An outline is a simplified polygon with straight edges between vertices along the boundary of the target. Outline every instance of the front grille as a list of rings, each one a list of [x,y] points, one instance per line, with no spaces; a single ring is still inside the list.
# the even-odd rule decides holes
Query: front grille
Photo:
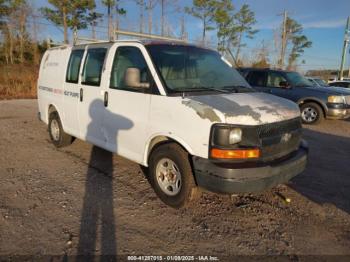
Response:
[[[278,135],[281,135],[285,133],[301,129],[302,127],[301,120],[299,117],[294,119],[279,122],[275,123],[267,124],[259,126],[257,130],[258,132],[258,136],[261,138],[270,137]]]
[[[302,127],[300,118],[295,118],[295,119],[269,124],[264,125],[259,127],[257,131],[260,139],[261,145],[261,149],[262,157],[264,161],[270,161],[285,156],[298,149],[301,141],[301,129]]]
[[[350,105],[350,96],[345,96],[346,104]]]
[[[289,141],[285,142],[279,140],[279,143],[268,145],[263,145],[261,150],[262,156],[264,161],[268,161],[280,158],[298,149],[299,146],[301,141],[301,132],[296,132],[292,134],[292,136]]]

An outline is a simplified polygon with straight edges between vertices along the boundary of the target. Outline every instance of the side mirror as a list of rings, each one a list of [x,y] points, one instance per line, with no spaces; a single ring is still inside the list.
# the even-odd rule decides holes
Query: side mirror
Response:
[[[124,78],[126,86],[133,88],[150,88],[150,84],[148,83],[142,83],[140,82],[141,74],[139,69],[137,68],[127,68]]]
[[[280,87],[286,89],[292,88],[291,87],[287,81],[281,81],[279,84]]]

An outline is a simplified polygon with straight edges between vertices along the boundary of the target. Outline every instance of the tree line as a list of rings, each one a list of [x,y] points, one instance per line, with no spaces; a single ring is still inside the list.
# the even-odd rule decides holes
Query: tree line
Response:
[[[102,13],[97,11],[95,0],[48,0],[48,6],[37,9],[33,8],[28,0],[0,0],[0,28],[1,36],[0,55],[2,63],[11,64],[29,62],[38,64],[41,54],[47,47],[47,43],[38,41],[38,30],[37,21],[38,17],[43,17],[49,22],[62,29],[63,34],[62,38],[64,43],[69,44],[69,31],[91,29],[92,38],[96,38],[96,28],[103,23],[105,17],[107,18],[108,36],[109,40],[115,40],[119,37],[114,31],[120,29],[121,17],[126,19],[129,11],[126,7],[126,0],[101,0],[101,4],[105,7]],[[186,31],[185,19],[190,16],[198,20],[201,24],[201,30],[200,39],[196,39],[200,44],[213,46],[213,35],[214,35],[215,47],[219,51],[231,50],[238,65],[243,64],[242,51],[247,45],[247,41],[254,38],[258,33],[256,15],[246,3],[237,9],[232,0],[194,0],[184,7],[176,0],[133,0],[139,8],[139,32],[143,33],[154,34],[156,24],[162,36],[171,36],[189,40],[195,40]],[[277,62],[282,68],[286,59],[288,69],[294,69],[297,61],[306,48],[310,48],[312,44],[303,33],[302,25],[290,17],[286,17],[283,23],[282,29],[278,31],[281,51]],[[257,53],[253,66],[271,66],[269,59],[269,52],[264,43]],[[180,29],[176,34],[171,30],[170,22],[167,17],[169,11],[178,13]],[[160,13],[160,20],[157,25],[154,21],[154,11],[157,6]]]

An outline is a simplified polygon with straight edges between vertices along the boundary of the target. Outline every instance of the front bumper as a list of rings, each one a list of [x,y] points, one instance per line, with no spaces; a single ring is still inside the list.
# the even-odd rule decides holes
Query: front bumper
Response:
[[[332,119],[345,119],[350,117],[350,105],[342,104],[332,104],[328,103],[327,105],[328,109],[327,114],[327,118]]]
[[[308,147],[306,142],[302,141],[299,149],[286,159],[275,162],[264,164],[254,167],[245,167],[232,165],[228,167],[213,163],[210,160],[197,157],[193,157],[194,170],[196,181],[198,186],[213,192],[230,194],[237,193],[241,193],[260,192],[273,187],[279,184],[285,183],[295,176],[302,172],[306,167],[308,151]]]

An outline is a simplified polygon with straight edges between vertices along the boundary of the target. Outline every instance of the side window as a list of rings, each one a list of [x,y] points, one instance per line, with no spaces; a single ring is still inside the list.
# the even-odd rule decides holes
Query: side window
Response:
[[[249,72],[244,70],[237,69],[238,72],[245,78],[247,78],[247,76]]]
[[[99,86],[101,81],[102,68],[103,68],[104,61],[107,50],[106,48],[94,48],[92,49],[88,49],[85,61],[82,78],[82,84],[86,85]]]
[[[260,71],[251,71],[248,76],[248,81],[251,86],[264,87],[266,82],[266,72]]]
[[[346,83],[340,82],[333,82],[335,83],[330,83],[330,86],[341,87],[346,87],[348,86],[344,84]]]
[[[281,82],[287,82],[286,78],[282,75],[278,73],[274,72],[269,72],[268,75],[267,83],[267,87],[275,87],[280,88],[281,86]]]
[[[80,67],[81,62],[84,52],[84,50],[73,50],[71,53],[67,69],[66,76],[66,82],[74,83],[78,83]]]
[[[140,71],[140,83],[150,83],[151,78],[149,72],[148,67],[144,58],[140,50],[137,47],[123,46],[117,48],[113,63],[111,74],[110,83],[110,88],[115,89],[143,92],[147,90],[144,89],[134,88],[127,86],[124,80],[125,75],[127,68],[138,68]]]

